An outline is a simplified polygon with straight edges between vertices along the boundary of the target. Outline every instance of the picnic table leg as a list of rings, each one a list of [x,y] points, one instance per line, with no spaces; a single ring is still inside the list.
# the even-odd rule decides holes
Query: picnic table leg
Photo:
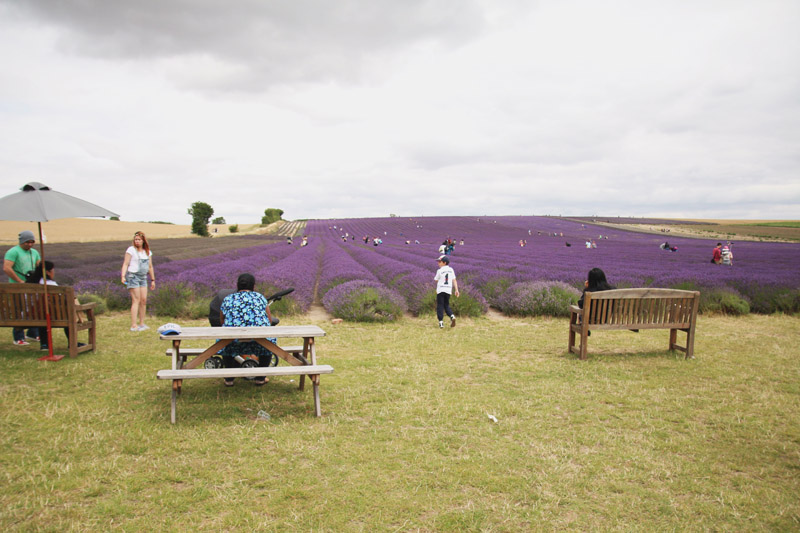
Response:
[[[178,339],[173,341],[172,368],[174,370],[182,368],[186,358],[180,354],[180,343],[182,342]],[[175,389],[175,382],[173,382],[173,389],[180,393],[181,390],[182,380],[177,380],[177,389]]]
[[[312,379],[314,396],[315,412],[316,417],[321,417],[321,411],[319,391],[319,387],[320,375],[314,375],[310,377],[311,381]]]
[[[304,361],[309,361],[309,350],[310,342],[314,339],[304,338],[303,353],[303,357]],[[305,380],[305,375],[301,375],[299,382],[299,390],[304,390]],[[312,362],[311,364],[316,364]]]
[[[177,391],[178,387],[177,386],[177,380],[173,380],[173,385],[171,393],[171,423],[174,424],[176,423],[176,413]]]

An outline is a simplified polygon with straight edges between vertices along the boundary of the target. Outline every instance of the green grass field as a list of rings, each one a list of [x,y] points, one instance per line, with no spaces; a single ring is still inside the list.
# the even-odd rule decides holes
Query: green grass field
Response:
[[[786,221],[782,222],[777,222],[765,223],[751,224],[757,226],[772,227],[789,228],[800,228],[800,221]]]
[[[438,330],[433,319],[408,319],[389,325],[319,323],[329,334],[318,343],[319,363],[334,365],[335,374],[321,377],[322,419],[314,418],[311,388],[298,392],[296,378],[276,378],[260,389],[240,380],[232,390],[213,380],[186,381],[178,406],[178,425],[169,424],[169,382],[157,381],[154,374],[170,363],[155,332],[129,333],[126,315],[100,316],[100,351],[53,363],[37,362],[38,349],[11,347],[11,331],[0,351],[2,426],[0,529],[5,531],[126,530],[402,531],[647,530],[797,531],[800,527],[800,319],[786,316],[699,317],[695,360],[667,352],[668,331],[599,332],[591,337],[587,362],[566,353],[567,319],[464,319],[453,329]],[[286,317],[285,325],[307,323],[308,317]],[[56,348],[65,346],[62,332],[56,332]],[[271,414],[267,422],[255,416],[261,409]],[[151,327],[168,321],[152,318]]]

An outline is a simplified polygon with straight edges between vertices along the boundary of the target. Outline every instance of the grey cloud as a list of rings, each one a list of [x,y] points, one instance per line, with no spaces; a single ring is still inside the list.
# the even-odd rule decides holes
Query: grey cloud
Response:
[[[249,90],[280,83],[351,79],[358,76],[369,66],[375,54],[400,54],[406,48],[432,42],[444,46],[458,46],[478,36],[485,26],[483,10],[475,1],[447,0],[443,1],[405,0],[401,2],[345,0],[330,1],[294,0],[285,2],[254,0],[170,0],[139,0],[132,2],[100,0],[68,1],[29,0],[13,3],[20,11],[65,29],[62,46],[76,54],[109,59],[156,59],[173,60],[185,57],[208,57],[237,69],[236,74],[217,81],[221,85],[230,84],[232,89]]]

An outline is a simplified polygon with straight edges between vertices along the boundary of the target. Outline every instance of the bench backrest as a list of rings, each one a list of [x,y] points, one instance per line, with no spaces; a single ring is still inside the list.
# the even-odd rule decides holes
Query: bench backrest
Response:
[[[46,320],[44,298],[44,285],[34,284],[0,283],[0,326],[27,326],[46,325]],[[69,286],[48,286],[47,289],[49,309],[52,326],[64,327],[68,326],[74,315],[74,289]]]
[[[664,327],[689,328],[695,320],[699,302],[699,292],[673,289],[643,288],[633,288],[594,292],[586,292],[584,300],[584,315],[589,325],[599,325],[633,326],[642,325],[663,325]]]

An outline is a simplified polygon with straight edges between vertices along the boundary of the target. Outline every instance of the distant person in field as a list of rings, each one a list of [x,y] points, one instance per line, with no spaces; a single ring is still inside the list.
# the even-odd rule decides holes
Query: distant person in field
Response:
[[[255,291],[255,277],[248,273],[242,273],[237,280],[237,291],[224,298],[220,307],[222,326],[227,327],[258,327],[271,326],[272,319],[270,313],[267,299],[261,294]],[[225,368],[238,368],[240,364],[236,361],[235,356],[252,355],[257,356],[261,367],[269,366],[272,359],[272,353],[255,341],[234,341],[225,347],[222,351]],[[256,386],[264,385],[268,379],[262,376],[253,380]],[[225,386],[234,386],[234,378],[224,378]],[[274,343],[276,339],[267,339]]]
[[[443,319],[445,312],[451,318],[451,327],[455,327],[456,323],[456,318],[449,304],[451,293],[458,297],[460,295],[454,270],[449,266],[450,260],[447,255],[442,255],[437,259],[438,269],[434,278],[436,282],[436,288],[437,316],[440,328],[444,328]]]
[[[586,292],[596,292],[615,289],[615,287],[609,284],[607,281],[605,273],[599,268],[592,268],[589,272],[582,295],[578,302],[578,307],[583,309],[584,297]]]
[[[8,277],[9,283],[25,283],[27,274],[32,271],[37,270],[37,267],[40,263],[40,256],[38,252],[34,247],[35,243],[35,237],[32,231],[26,230],[19,233],[18,238],[19,244],[13,247],[7,251],[4,257],[3,270]],[[16,328],[12,328],[12,333],[15,346],[25,346],[30,344],[27,342],[24,328]],[[39,340],[38,328],[29,328],[28,333],[28,337],[32,340]]]
[[[131,309],[131,324],[130,331],[143,331],[150,328],[144,324],[148,291],[147,282],[148,273],[150,277],[150,286],[151,290],[155,289],[156,282],[153,269],[152,254],[144,232],[135,232],[132,245],[126,250],[121,272],[121,280],[126,286],[130,293],[132,302]]]
[[[722,263],[722,243],[718,242],[716,246],[712,252],[712,258],[711,262],[718,265]]]
[[[733,266],[732,265],[733,256],[731,247],[727,244],[721,248],[721,264],[729,266]]]

